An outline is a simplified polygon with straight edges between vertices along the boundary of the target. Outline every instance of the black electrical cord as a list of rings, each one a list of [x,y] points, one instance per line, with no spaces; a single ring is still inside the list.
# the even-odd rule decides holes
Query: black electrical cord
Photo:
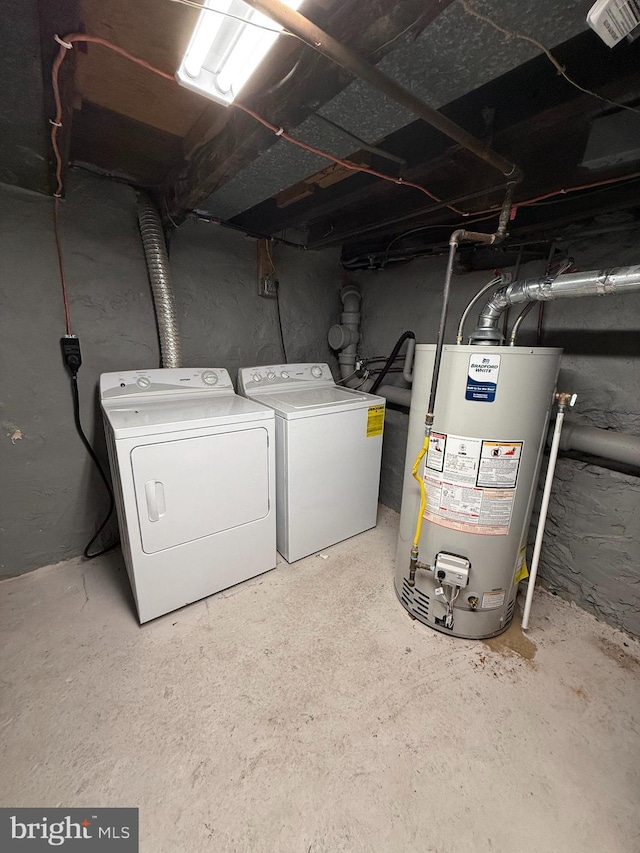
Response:
[[[275,295],[279,332],[280,340],[283,357],[283,363],[288,363],[286,349],[284,339],[283,330],[280,307],[279,292],[279,282],[275,282]]]
[[[108,493],[109,499],[109,508],[107,514],[102,523],[83,551],[84,558],[93,559],[115,549],[120,543],[118,539],[110,545],[96,552],[91,553],[92,546],[102,533],[110,519],[115,509],[115,500],[111,485],[97,456],[82,427],[80,415],[80,406],[77,376],[71,374],[74,420],[76,429],[91,459],[95,465]]]
[[[384,366],[379,374],[376,378],[369,392],[374,395],[389,370],[394,362],[402,346],[407,339],[415,339],[415,335],[413,331],[408,330],[403,333],[395,344],[391,353],[386,361]]]

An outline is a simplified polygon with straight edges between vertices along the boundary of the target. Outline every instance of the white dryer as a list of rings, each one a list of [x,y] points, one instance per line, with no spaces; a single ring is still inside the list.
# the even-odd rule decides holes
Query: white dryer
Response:
[[[235,394],[226,369],[180,369],[137,370],[101,375],[100,390],[123,552],[141,623],[196,601],[275,567],[275,467],[274,411]]]
[[[277,549],[289,563],[376,526],[385,403],[384,398],[336,385],[327,364],[289,364],[275,366],[244,368],[239,371],[238,392],[273,409],[276,416],[276,469]]]

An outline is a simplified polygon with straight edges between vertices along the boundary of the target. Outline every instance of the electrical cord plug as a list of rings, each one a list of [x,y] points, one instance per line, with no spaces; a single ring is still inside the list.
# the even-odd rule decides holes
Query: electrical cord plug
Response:
[[[83,552],[85,558],[90,559],[100,556],[112,550],[120,544],[118,539],[113,543],[93,553],[91,548],[104,531],[115,509],[115,500],[112,488],[108,478],[96,453],[85,433],[81,423],[80,410],[80,404],[77,375],[82,362],[79,339],[75,335],[66,334],[60,340],[64,363],[70,374],[73,404],[74,423],[79,436],[86,450],[95,466],[108,494],[109,504],[107,514]]]
[[[64,363],[72,377],[76,377],[82,361],[79,339],[74,335],[65,335],[60,339]]]

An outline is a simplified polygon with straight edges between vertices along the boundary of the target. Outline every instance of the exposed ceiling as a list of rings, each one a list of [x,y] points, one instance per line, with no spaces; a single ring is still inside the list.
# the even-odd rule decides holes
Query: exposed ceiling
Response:
[[[500,0],[304,0],[301,13],[522,169],[525,177],[516,189],[517,214],[509,230],[522,241],[594,214],[638,206],[636,172],[640,172],[640,113],[621,109],[601,97],[636,107],[640,99],[640,42],[624,43],[610,51],[584,23],[591,0],[539,0],[531,4]],[[216,105],[96,44],[76,45],[64,62],[60,85],[66,113],[60,139],[65,160],[153,191],[167,222],[178,222],[193,210],[255,233],[272,235],[312,247],[341,245],[346,265],[390,263],[438,247],[461,216],[427,199],[421,192],[346,169],[280,138],[238,108]],[[402,106],[298,40],[282,37],[242,94],[242,101],[268,121],[318,149],[423,186],[472,214],[501,203],[506,179],[491,166],[453,142]],[[3,135],[0,181],[51,193],[51,156],[48,119],[54,114],[50,70],[58,47],[53,36],[76,31],[102,37],[171,75],[176,71],[199,12],[174,0],[23,0],[4,11],[5,47],[0,60],[0,131]],[[602,98],[569,85],[539,47],[545,45],[579,85]],[[523,205],[539,195],[610,180],[616,182]],[[477,226],[491,228],[496,220],[490,217]],[[474,10],[494,21],[498,28],[473,14]]]

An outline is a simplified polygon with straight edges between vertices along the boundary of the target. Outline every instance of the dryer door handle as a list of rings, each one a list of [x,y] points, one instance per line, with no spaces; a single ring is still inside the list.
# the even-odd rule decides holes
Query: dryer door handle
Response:
[[[164,489],[163,483],[155,480],[150,480],[145,483],[145,491],[147,506],[148,517],[151,522],[157,522],[166,512]]]

